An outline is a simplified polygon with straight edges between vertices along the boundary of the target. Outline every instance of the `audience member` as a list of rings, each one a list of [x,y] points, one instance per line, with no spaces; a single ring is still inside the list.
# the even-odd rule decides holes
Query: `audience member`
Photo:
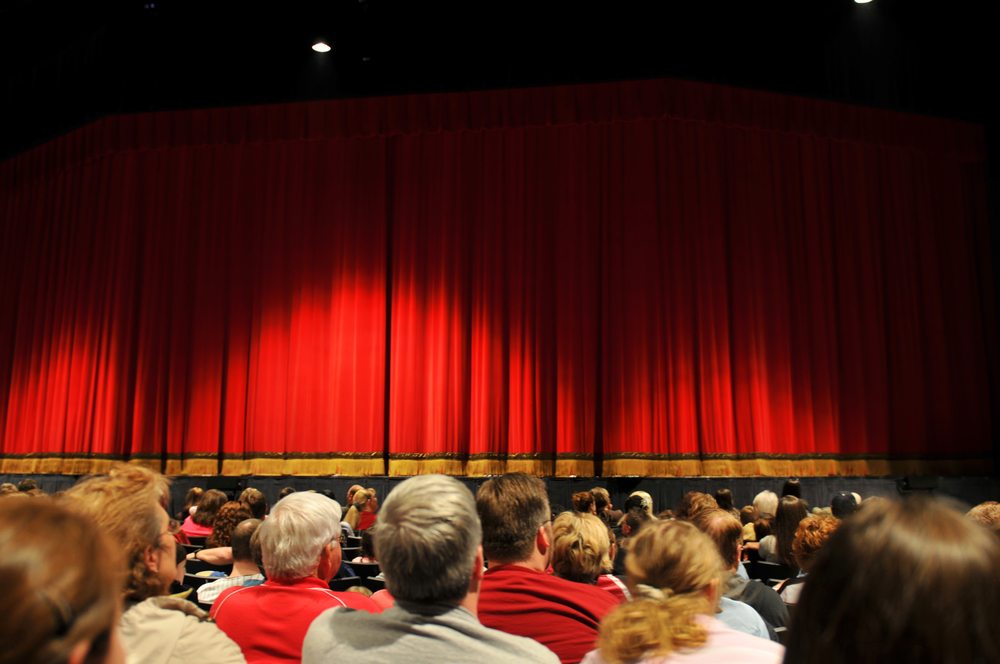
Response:
[[[807,504],[802,500],[794,496],[783,496],[779,503],[773,525],[773,534],[763,537],[759,542],[759,554],[762,560],[779,563],[795,568],[796,564],[791,552],[792,543],[800,521],[808,515]]]
[[[378,527],[377,552],[390,591],[397,603],[380,615],[369,616],[339,608],[323,613],[313,622],[303,642],[303,663],[335,662],[464,662],[475,661],[492,663],[557,662],[556,656],[536,642],[485,627],[476,619],[477,603],[483,580],[483,556],[479,521],[472,495],[458,480],[440,475],[427,475],[410,478],[394,489],[385,502]]]
[[[125,658],[117,624],[121,608],[120,592],[122,568],[118,552],[103,532],[89,519],[66,506],[46,500],[0,500],[0,602],[4,607],[4,617],[0,624],[0,664],[124,664]]]
[[[738,520],[725,510],[719,509],[711,509],[700,511],[691,522],[712,540],[722,559],[725,571],[729,573],[723,580],[722,593],[722,603],[726,604],[726,600],[740,602],[752,608],[765,621],[768,636],[776,641],[774,628],[787,626],[789,616],[787,608],[776,591],[757,580],[750,580],[737,574],[742,548],[742,528]],[[734,630],[739,628],[733,623],[727,622]]]
[[[718,505],[715,499],[711,496],[703,492],[695,491],[688,491],[683,496],[675,511],[675,518],[682,520],[691,520],[701,511],[707,509],[717,509]]]
[[[243,662],[244,658],[235,644],[213,624],[207,621],[207,614],[191,602],[166,596],[176,573],[176,542],[169,528],[170,519],[163,506],[169,488],[165,478],[139,465],[115,464],[108,475],[86,478],[64,493],[65,499],[89,515],[119,548],[123,558],[125,610],[120,621],[122,639],[130,662],[149,662],[155,664],[185,664],[192,661]]]
[[[223,591],[213,604],[211,613],[217,625],[239,644],[249,662],[300,661],[303,638],[312,620],[326,609],[339,606],[378,612],[378,607],[368,598],[356,593],[331,591],[327,584],[341,565],[340,528],[341,509],[337,502],[316,492],[296,492],[282,499],[274,506],[269,517],[259,525],[256,535],[268,581],[261,585],[230,588]]]
[[[212,533],[206,539],[205,546],[210,548],[230,546],[232,533],[237,524],[252,517],[250,512],[243,503],[236,501],[228,501],[220,508],[214,521]]]
[[[241,492],[238,501],[243,504],[251,514],[251,518],[261,520],[265,519],[268,509],[267,499],[261,491],[252,487],[248,487]]]
[[[345,505],[349,507],[353,504],[353,497],[356,492],[364,488],[362,485],[357,484],[353,484],[349,488],[347,493]]]
[[[634,506],[640,506],[651,518],[654,515],[653,502],[651,495],[645,491],[638,490],[632,492],[626,502],[625,510],[626,512]],[[629,503],[628,501],[633,499],[638,502]]]
[[[610,495],[606,488],[600,487],[593,487],[590,492],[594,495],[596,513],[598,517],[608,525],[614,526],[623,515],[622,510],[615,510],[611,500]]]
[[[354,532],[361,532],[374,525],[376,518],[375,509],[378,502],[372,492],[367,489],[358,489],[353,496],[353,502],[344,519]]]
[[[12,495],[19,492],[15,484],[8,482],[3,482],[0,486],[0,496]]]
[[[846,492],[839,492],[832,497],[830,506],[832,515],[839,519],[845,518],[854,512],[858,508],[858,504],[855,499],[853,494]]]
[[[187,491],[185,495],[184,504],[182,510],[175,515],[175,518],[183,523],[185,519],[193,514],[204,493],[203,487],[194,486]]]
[[[825,515],[810,515],[800,521],[793,540],[792,549],[792,555],[800,571],[798,576],[781,582],[776,588],[785,604],[792,605],[797,604],[806,576],[811,568],[816,555],[833,534],[841,522],[836,517]]]
[[[801,489],[801,481],[797,478],[789,478],[784,484],[782,488],[781,497],[788,496],[793,496],[798,498],[802,498]]]
[[[25,493],[29,493],[39,489],[36,481],[32,478],[24,478],[18,483],[17,488],[19,492]]]
[[[581,491],[573,494],[572,497],[573,509],[578,512],[585,513],[596,514],[596,502],[593,495],[590,491]]]
[[[740,519],[740,511],[735,508],[732,491],[728,488],[720,488],[715,492],[714,497],[718,507],[727,511],[732,514],[735,518]]]
[[[740,511],[739,516],[743,529],[743,541],[756,541],[756,532],[754,527],[754,523],[757,518],[757,510],[751,505],[743,507]]]
[[[261,522],[259,519],[250,518],[240,522],[231,533],[231,545],[233,569],[227,577],[200,586],[197,591],[198,602],[202,604],[212,604],[222,591],[230,587],[259,585],[265,580],[259,568],[260,555],[259,548],[254,546],[253,537]]]
[[[360,555],[356,557],[350,562],[357,563],[378,563],[375,551],[375,532],[378,528],[369,528],[361,532],[361,536]]]
[[[747,664],[779,663],[784,650],[779,644],[732,630],[714,617],[719,599],[719,586],[723,575],[722,562],[711,540],[688,521],[655,521],[647,525],[634,541],[627,560],[628,580],[634,599],[618,607],[601,623],[599,649],[588,654],[583,664],[604,664],[732,661]]]
[[[279,491],[278,496],[279,501],[284,498],[291,494],[296,492],[295,488],[291,486],[285,486]]]
[[[551,512],[544,485],[540,479],[516,472],[487,480],[477,492],[476,505],[483,527],[483,547],[490,565],[483,579],[478,614],[483,624],[511,634],[530,637],[550,648],[564,662],[578,662],[595,644],[599,622],[618,602],[610,593],[593,586],[572,582],[545,573],[551,556],[552,530]]]
[[[596,586],[605,590],[621,601],[626,598],[620,587],[621,581],[606,572],[611,571],[610,542],[608,527],[593,514],[580,512],[563,512],[553,521],[551,566],[555,575],[567,580]]]
[[[778,497],[773,491],[765,490],[758,493],[754,498],[752,503],[757,512],[759,518],[770,518],[774,517],[777,511]]]
[[[816,557],[795,612],[785,661],[791,664],[861,664],[891,662],[957,664],[972,662],[1000,662],[1000,631],[995,628],[1000,609],[1000,541],[966,519],[948,503],[920,496],[901,502],[885,500],[863,504],[859,511],[844,521]]]
[[[198,504],[195,512],[184,519],[181,529],[188,537],[207,537],[211,534],[218,511],[227,501],[227,495],[219,490],[211,489],[205,492]]]

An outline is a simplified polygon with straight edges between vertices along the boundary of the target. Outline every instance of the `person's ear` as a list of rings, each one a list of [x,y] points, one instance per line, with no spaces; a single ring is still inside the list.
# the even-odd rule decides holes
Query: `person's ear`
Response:
[[[481,544],[477,549],[473,564],[472,573],[470,578],[469,591],[471,593],[478,593],[480,589],[480,585],[484,575],[484,554]]]
[[[712,606],[717,606],[719,601],[720,593],[720,584],[719,579],[713,579],[705,589],[705,593],[709,601]]]
[[[549,530],[547,527],[548,523],[540,525],[536,534],[536,546],[539,552],[545,554],[548,550],[550,546],[550,537]]]
[[[147,568],[153,572],[159,572],[160,561],[157,548],[149,544],[143,551],[143,559]]]

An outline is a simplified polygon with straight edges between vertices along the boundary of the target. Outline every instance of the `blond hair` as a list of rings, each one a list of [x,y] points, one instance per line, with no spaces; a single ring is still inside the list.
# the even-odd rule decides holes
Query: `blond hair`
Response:
[[[628,585],[634,599],[618,607],[601,622],[598,644],[602,657],[611,664],[621,664],[647,657],[663,656],[682,648],[699,648],[707,641],[706,629],[695,620],[698,614],[713,615],[717,601],[710,588],[721,581],[723,565],[714,543],[691,523],[676,520],[650,522],[632,541],[626,563]]]
[[[557,576],[576,582],[593,583],[603,570],[611,567],[609,556],[610,541],[607,526],[594,514],[568,511],[560,514],[553,523],[552,538],[552,567]]]
[[[361,488],[354,492],[352,498],[352,504],[349,508],[344,518],[344,522],[348,524],[352,530],[356,530],[360,520],[360,515],[363,508],[374,495],[370,490]]]
[[[64,497],[96,522],[98,528],[110,536],[121,552],[127,572],[124,591],[126,600],[138,602],[160,594],[163,582],[156,573],[146,565],[144,553],[148,547],[159,548],[161,538],[160,511],[168,489],[168,481],[162,475],[140,466],[116,463],[106,476],[95,476],[83,480],[65,492]]]

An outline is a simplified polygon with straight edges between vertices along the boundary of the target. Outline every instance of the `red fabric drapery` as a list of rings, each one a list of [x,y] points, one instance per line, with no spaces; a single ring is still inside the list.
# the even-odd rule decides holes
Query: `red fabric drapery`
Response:
[[[692,83],[643,82],[192,111],[108,118],[0,165],[0,470],[7,472],[90,472],[122,457],[174,473],[481,474],[515,470],[558,475],[795,474],[986,471],[994,434],[995,322],[980,130],[960,123]]]

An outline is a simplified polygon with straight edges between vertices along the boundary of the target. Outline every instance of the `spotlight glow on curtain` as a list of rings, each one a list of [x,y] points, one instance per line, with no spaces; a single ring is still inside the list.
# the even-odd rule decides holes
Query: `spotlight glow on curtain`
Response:
[[[126,458],[174,473],[272,474],[495,473],[512,470],[558,475],[989,473],[998,367],[981,130],[958,123],[692,83],[646,82],[179,112],[108,118],[0,165],[0,472],[93,472]]]

